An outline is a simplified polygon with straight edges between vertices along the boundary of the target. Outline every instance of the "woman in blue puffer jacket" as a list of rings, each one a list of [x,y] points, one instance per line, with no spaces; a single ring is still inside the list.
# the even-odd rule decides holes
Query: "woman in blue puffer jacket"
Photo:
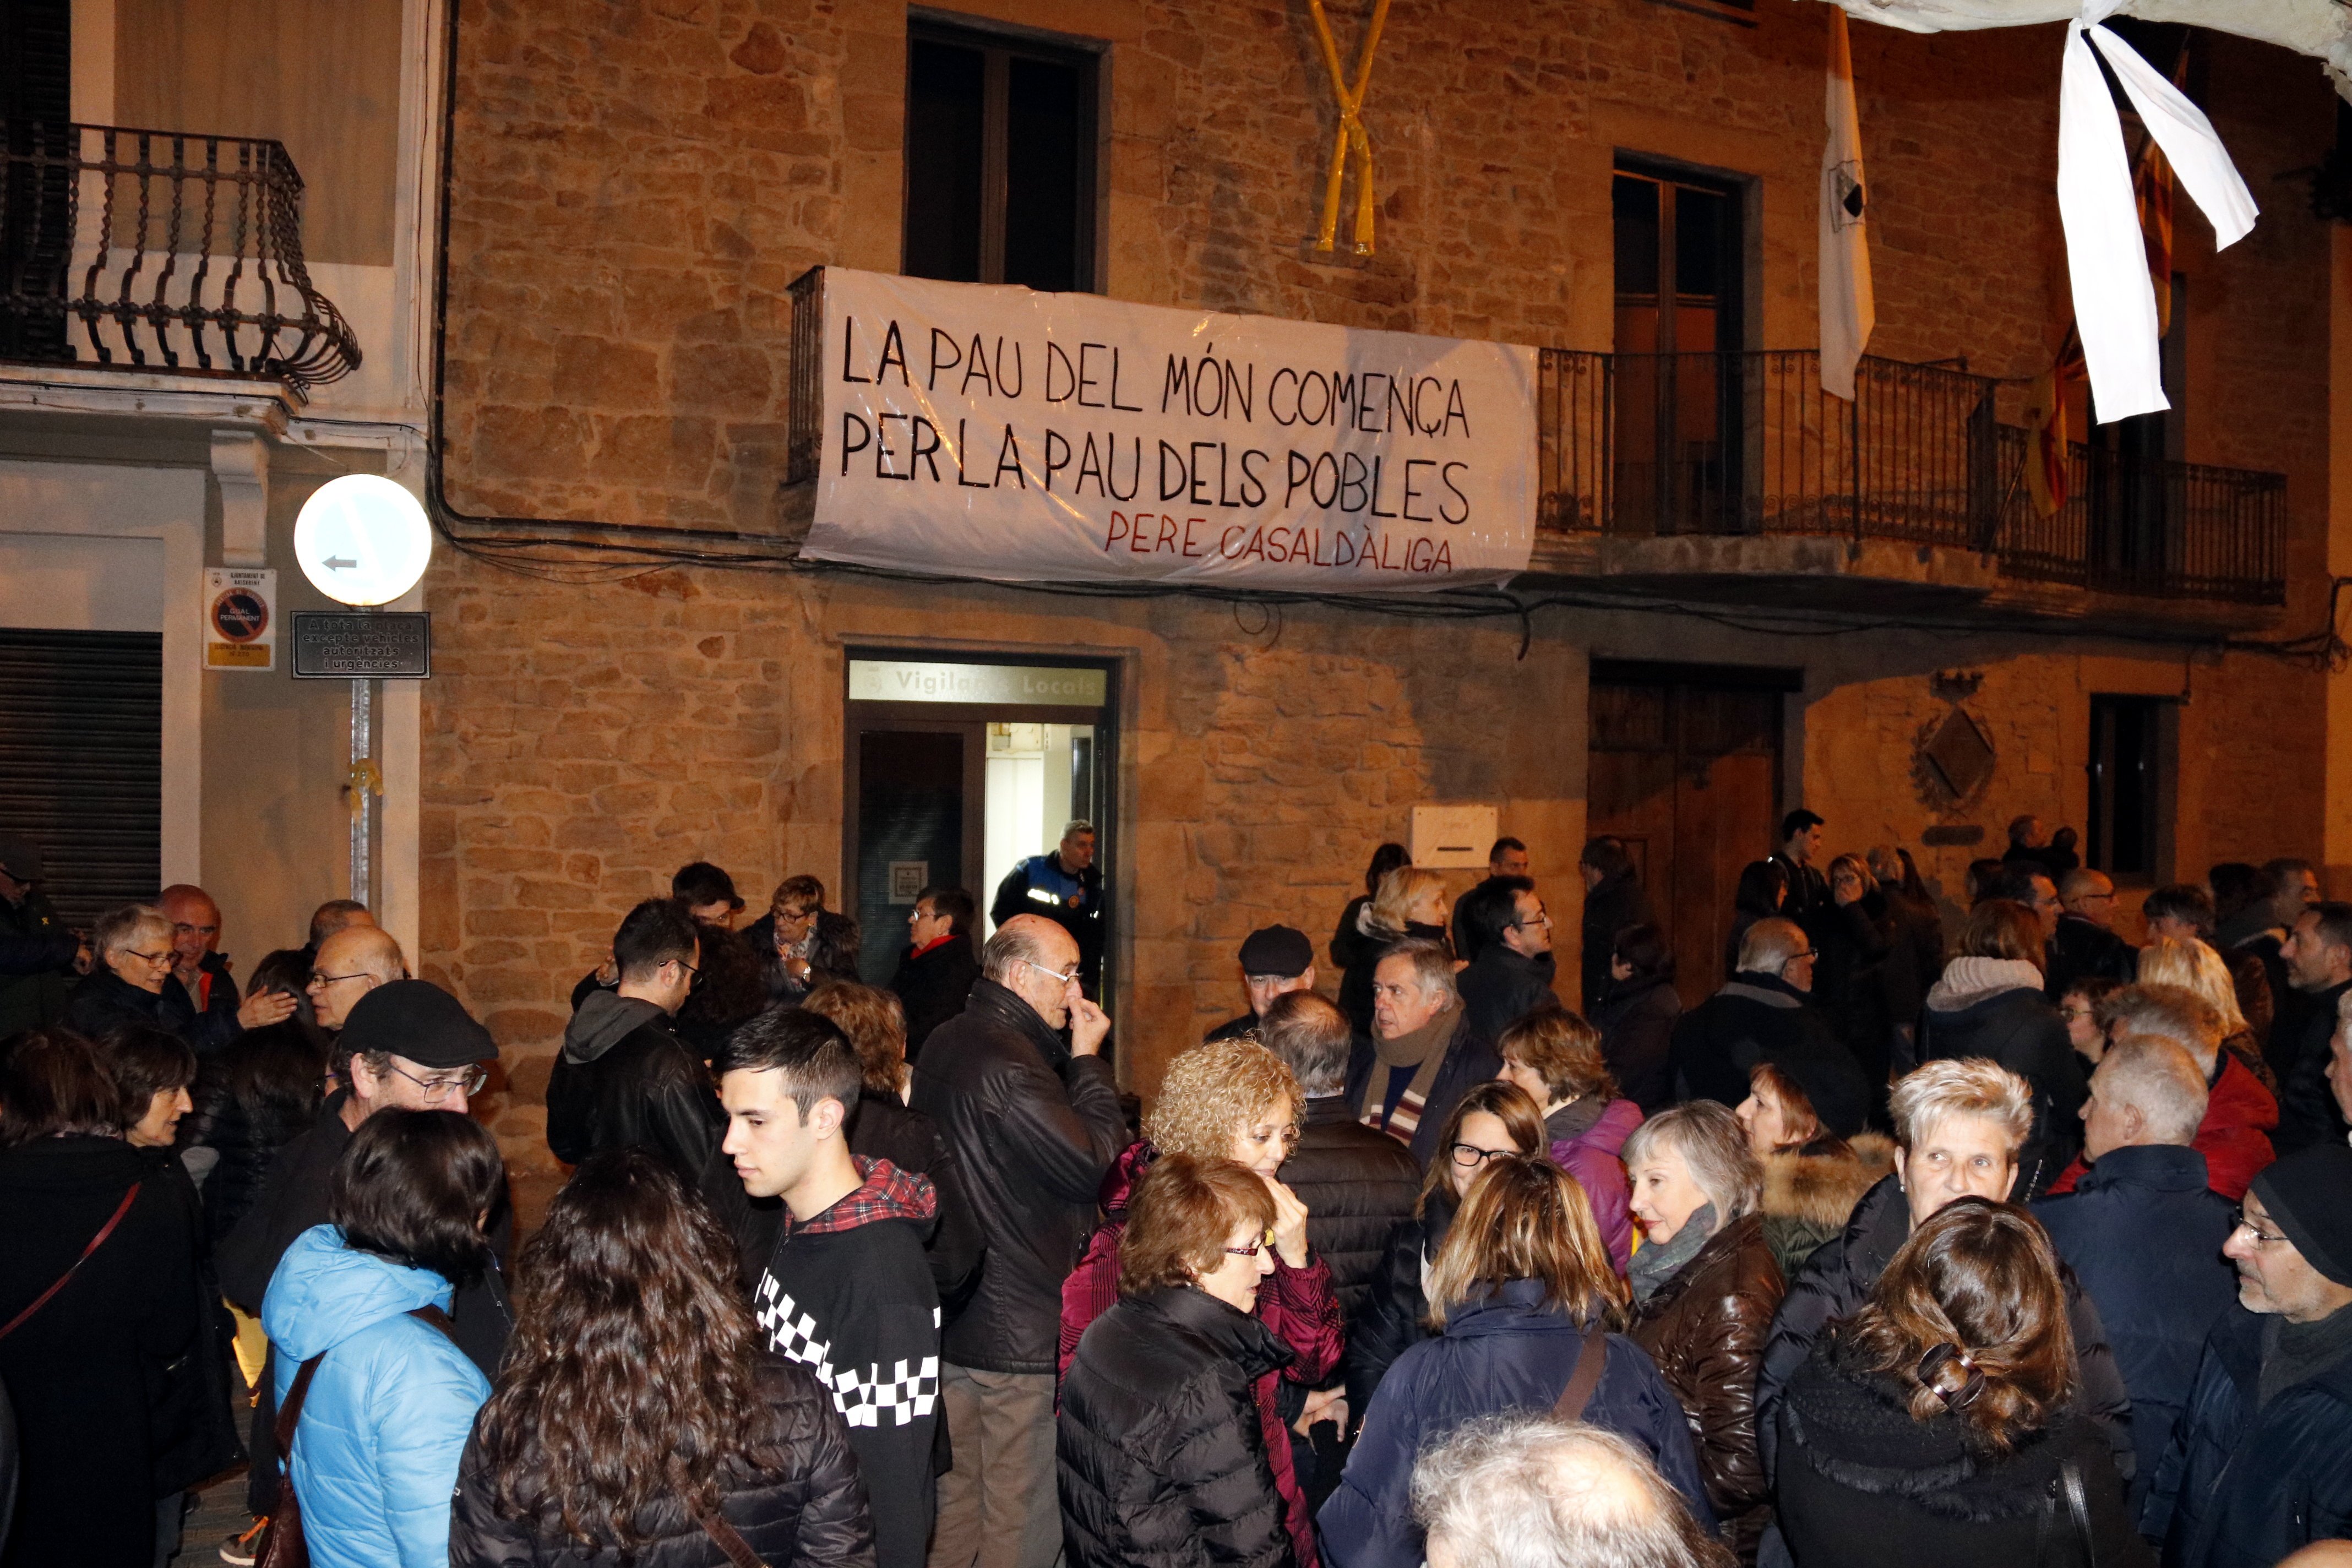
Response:
[[[327,1223],[298,1237],[277,1268],[263,1303],[262,1324],[278,1351],[275,1394],[282,1410],[301,1367],[316,1363],[291,1447],[291,1471],[312,1568],[446,1568],[453,1491],[463,1448],[489,1384],[441,1327],[456,1284],[478,1276],[491,1257],[479,1227],[505,1173],[489,1132],[454,1110],[382,1110],[354,1131],[333,1173]]]
[[[1442,1335],[1412,1345],[1394,1361],[1374,1394],[1339,1485],[1318,1515],[1326,1560],[1336,1568],[1419,1568],[1424,1543],[1411,1513],[1411,1473],[1421,1449],[1472,1418],[1511,1412],[1538,1414],[1558,1409],[1586,1354],[1605,1358],[1582,1408],[1559,1413],[1618,1433],[1647,1453],[1706,1530],[1714,1524],[1683,1410],[1651,1358],[1633,1340],[1605,1330],[1622,1321],[1625,1297],[1583,1194],[1573,1179],[1540,1155],[1499,1154],[1473,1183],[1430,1271],[1430,1310],[1445,1320]]]

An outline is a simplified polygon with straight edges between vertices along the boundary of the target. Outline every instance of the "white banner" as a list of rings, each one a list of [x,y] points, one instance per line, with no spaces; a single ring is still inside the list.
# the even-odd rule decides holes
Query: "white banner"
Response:
[[[824,279],[822,466],[805,557],[1005,581],[1164,581],[1344,592],[1389,592],[1500,581],[1528,567],[1537,504],[1536,352],[1527,347],[1123,303],[1096,296],[921,280],[828,267]]]

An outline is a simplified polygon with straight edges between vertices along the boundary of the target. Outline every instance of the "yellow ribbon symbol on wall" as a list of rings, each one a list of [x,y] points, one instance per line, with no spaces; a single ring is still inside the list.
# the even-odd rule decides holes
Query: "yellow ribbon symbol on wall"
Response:
[[[1391,0],[1376,0],[1352,87],[1346,79],[1322,0],[1308,0],[1308,6],[1338,103],[1339,117],[1316,249],[1327,252],[1334,249],[1344,172],[1352,151],[1357,174],[1357,199],[1352,235],[1355,254],[1372,255],[1374,248],[1374,209],[1371,152],[1360,114],[1377,47]]]
[[[377,764],[372,760],[362,760],[352,763],[347,786],[348,805],[355,821],[362,815],[367,796],[383,795],[383,778]]]

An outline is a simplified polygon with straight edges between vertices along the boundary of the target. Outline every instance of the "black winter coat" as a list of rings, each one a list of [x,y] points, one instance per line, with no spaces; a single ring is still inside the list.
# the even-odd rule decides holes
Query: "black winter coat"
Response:
[[[31,1028],[58,1022],[67,1007],[79,942],[37,889],[31,889],[20,902],[0,898],[0,1040]]]
[[[2019,1155],[2017,1184],[2011,1196],[2023,1203],[2041,1196],[2081,1150],[2081,1109],[2089,1092],[2081,1058],[2074,1051],[2063,1019],[2040,992],[2021,988],[1996,993],[1956,1010],[1943,1012],[1931,1005],[1923,1010],[1916,1047],[1918,1061],[1988,1058],[2024,1079],[2033,1090],[2033,1125]]]
[[[215,1241],[226,1236],[250,1207],[278,1152],[313,1123],[321,1100],[325,1053],[323,1043],[314,1043],[297,1019],[247,1032],[201,1062],[191,1093],[192,1109],[176,1130],[177,1147],[210,1149],[217,1157],[201,1189],[209,1234]]]
[[[1779,1525],[1799,1568],[2154,1568],[2154,1554],[2135,1531],[2109,1450],[2094,1423],[2070,1410],[2049,1428],[2025,1435],[2007,1456],[1994,1457],[1970,1444],[1958,1416],[1913,1420],[1901,1385],[1856,1365],[1834,1337],[1817,1346],[1778,1410],[1782,1460],[1778,1489]],[[2063,1489],[2068,1469],[2081,1486],[2090,1538],[2085,1543]]]
[[[2342,1141],[2347,1126],[2325,1076],[2331,1055],[2338,1000],[2351,985],[2340,985],[2315,992],[2290,993],[2298,998],[2298,1009],[2282,1025],[2274,1025],[2273,1040],[2280,1045],[2271,1055],[2279,1075],[2280,1122],[2272,1141],[2281,1157],[2316,1143]]]
[[[1790,1284],[1772,1325],[1758,1375],[1757,1429],[1767,1477],[1777,1473],[1778,1406],[1789,1385],[1832,1325],[1857,1312],[1910,1233],[1908,1206],[1897,1175],[1888,1175],[1877,1183],[1857,1204],[1843,1234],[1816,1249]],[[2128,1395],[2096,1306],[2069,1268],[2062,1270],[2079,1366],[2078,1408],[2103,1432],[2120,1472],[2128,1479],[2135,1467]]]
[[[934,1188],[939,1207],[936,1222],[925,1242],[926,1252],[944,1315],[952,1317],[969,1298],[985,1252],[985,1241],[962,1185],[958,1162],[934,1121],[890,1095],[877,1093],[863,1090],[850,1121],[846,1142],[853,1155],[887,1160],[903,1172],[926,1177]]]
[[[235,1028],[234,1021],[242,1001],[238,986],[230,973],[229,958],[217,952],[206,952],[200,962],[200,970],[209,976],[205,1004],[199,1007],[194,995],[175,972],[166,978],[163,994],[166,1012],[184,1022],[204,1015],[224,1018],[233,1038]]]
[[[1682,1013],[1681,998],[1670,978],[1639,977],[1623,982],[1613,982],[1587,1016],[1601,1032],[1603,1058],[1623,1098],[1633,1100],[1647,1117],[1673,1101],[1672,1037]]]
[[[2352,1360],[2341,1358],[2323,1372],[2279,1391],[2258,1407],[2257,1391],[2263,1345],[2282,1320],[2232,1307],[2212,1330],[2185,1411],[2140,1522],[2143,1531],[2164,1542],[2164,1568],[2268,1568],[2311,1540],[2352,1538]]]
[[[937,1026],[961,1013],[981,970],[969,935],[956,935],[919,954],[910,948],[901,957],[887,988],[900,999],[904,1011],[908,1060],[918,1060],[924,1043]]]
[[[1392,1227],[1378,1267],[1369,1281],[1362,1306],[1350,1316],[1343,1363],[1348,1402],[1359,1419],[1388,1370],[1408,1347],[1436,1333],[1427,1323],[1428,1303],[1423,1282],[1424,1268],[1433,1264],[1456,1208],[1449,1185],[1432,1192],[1422,1217],[1408,1214]]]
[[[1636,874],[1630,868],[1618,877],[1605,880],[1587,893],[1582,906],[1580,980],[1580,1010],[1589,1017],[1612,984],[1611,966],[1617,934],[1629,926],[1654,923],[1651,902]]]
[[[1308,1209],[1307,1233],[1310,1248],[1329,1268],[1334,1291],[1351,1326],[1366,1301],[1394,1227],[1411,1215],[1422,1175],[1408,1150],[1394,1139],[1360,1123],[1344,1095],[1309,1098],[1302,1134],[1278,1174]]]
[[[657,1005],[598,989],[589,994],[572,1021],[545,1089],[548,1146],[559,1160],[575,1166],[598,1152],[635,1145],[662,1155],[683,1179],[691,1182],[701,1174],[723,1136],[726,1120],[706,1068]]]
[[[2088,1168],[2071,1193],[2043,1199],[2032,1206],[2057,1250],[2097,1304],[2129,1395],[2137,1466],[2131,1493],[2135,1514],[2158,1471],[2198,1370],[2209,1331],[2237,1300],[2236,1270],[2220,1253],[2235,1222],[2232,1205],[2209,1189],[2206,1158],[2194,1148],[2149,1144],[2111,1150]]]
[[[0,1342],[0,1376],[15,1406],[23,1447],[16,1522],[0,1558],[6,1568],[146,1568],[154,1561],[161,1461],[186,1437],[182,1423],[195,1412],[198,1339],[206,1326],[198,1310],[200,1231],[187,1200],[162,1179],[142,1152],[114,1137],[72,1136],[41,1140],[0,1152],[0,1324],[12,1319],[65,1274],[137,1183],[140,1193],[116,1228],[49,1302]]]
[[[985,977],[975,983],[964,1013],[937,1029],[913,1075],[913,1108],[932,1119],[955,1156],[961,1190],[987,1247],[979,1282],[969,1307],[946,1328],[942,1359],[958,1366],[996,1372],[1049,1373],[1056,1370],[1062,1282],[1075,1264],[1097,1211],[1097,1193],[1111,1163],[1130,1140],[1108,1064],[1099,1057],[1076,1058],[1058,1034],[1017,994]]]
[[[1559,1005],[1546,966],[1497,942],[1490,944],[1455,977],[1465,1013],[1473,1030],[1481,1039],[1498,1041],[1504,1031],[1537,1008]]]
[[[181,1038],[202,1058],[223,1046],[241,1032],[234,1013],[196,1015],[184,994],[149,993],[124,981],[100,963],[75,988],[62,1021],[66,1026],[95,1040],[116,1028],[135,1026],[155,1028]]]
[[[758,1389],[787,1434],[790,1465],[781,1475],[759,1475],[735,1464],[723,1473],[719,1511],[763,1561],[776,1568],[829,1568],[835,1564],[870,1568],[876,1562],[867,1498],[844,1421],[832,1399],[807,1370],[779,1356],[761,1353],[758,1368]],[[555,1518],[530,1522],[501,1517],[496,1508],[496,1482],[488,1470],[478,1426],[461,1461],[451,1512],[449,1568],[619,1568],[621,1558],[615,1550],[589,1551],[568,1541]],[[666,1496],[646,1507],[635,1522],[654,1539],[637,1550],[630,1568],[728,1568],[723,1551],[691,1520],[675,1497]]]
[[[1087,1329],[1062,1385],[1055,1452],[1066,1557],[1072,1568],[1173,1568],[1230,1563],[1276,1568],[1297,1562],[1252,1386],[1258,1376],[1289,1363],[1292,1354],[1261,1322],[1198,1289],[1183,1286],[1122,1300]]]
[[[1897,934],[1883,899],[1867,895],[1842,907],[1832,902],[1816,911],[1805,926],[1819,954],[1811,994],[1832,1035],[1850,1051],[1870,1082],[1882,1084],[1887,1078],[1891,1022],[1884,973]]]
[[[1682,1015],[1671,1032],[1670,1060],[1682,1098],[1713,1100],[1732,1107],[1748,1098],[1749,1071],[1758,1062],[1801,1056],[1816,1058],[1846,1057],[1807,994],[1774,976],[1742,971],[1700,1006]]]
[[[2060,915],[2055,932],[2047,944],[2045,994],[2053,1004],[2061,1000],[2075,982],[2086,978],[2102,978],[2127,984],[2137,976],[2137,951],[2125,939],[2095,921],[2070,912]]]
[[[1475,1030],[1465,1016],[1458,1021],[1444,1049],[1445,1054],[1434,1078],[1409,1146],[1417,1165],[1425,1170],[1433,1156],[1444,1124],[1462,1098],[1478,1083],[1498,1076],[1502,1065],[1491,1041]],[[1369,1037],[1359,1037],[1351,1054],[1348,1078],[1347,1102],[1361,1110],[1367,1086],[1375,1074],[1391,1071],[1379,1064],[1376,1047]]]

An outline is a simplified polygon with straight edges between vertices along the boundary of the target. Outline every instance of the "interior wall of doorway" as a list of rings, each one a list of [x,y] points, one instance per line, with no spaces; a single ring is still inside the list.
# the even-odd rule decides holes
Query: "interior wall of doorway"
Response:
[[[905,924],[925,886],[961,886],[977,905],[976,943],[993,931],[988,913],[998,885],[1022,860],[1056,847],[1066,822],[1078,818],[1096,824],[1098,867],[1114,865],[1108,761],[1114,738],[1110,671],[1104,665],[964,661],[920,653],[853,653],[849,658],[842,908],[865,928],[859,971],[872,984],[887,982],[907,944]]]
[[[1801,687],[1800,671],[1593,661],[1590,690],[1589,835],[1614,835],[1624,841],[1676,959],[1676,987],[1687,1008],[1704,1000],[1723,982],[1738,877],[1744,865],[1769,855],[1780,815],[1782,695]]]

